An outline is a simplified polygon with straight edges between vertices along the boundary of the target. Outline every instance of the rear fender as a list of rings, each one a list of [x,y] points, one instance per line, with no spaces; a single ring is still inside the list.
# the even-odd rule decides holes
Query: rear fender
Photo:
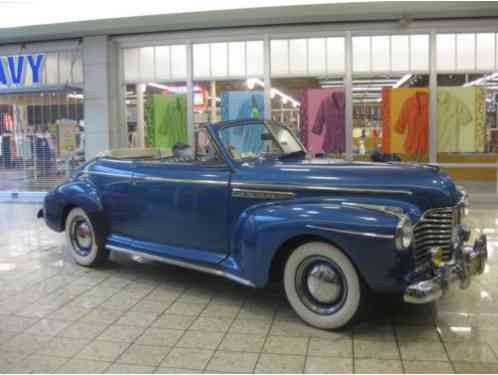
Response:
[[[88,215],[99,218],[102,217],[103,207],[96,188],[93,184],[87,181],[75,181],[61,185],[47,195],[44,202],[44,216],[48,226],[57,231],[63,231],[65,225],[64,221],[70,207],[81,207]]]

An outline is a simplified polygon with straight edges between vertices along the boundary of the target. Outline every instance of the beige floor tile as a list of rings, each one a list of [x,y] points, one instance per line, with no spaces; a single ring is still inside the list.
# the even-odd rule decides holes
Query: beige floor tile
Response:
[[[469,362],[498,363],[498,359],[494,352],[488,344],[478,343],[455,343],[445,343],[449,356],[452,361],[458,361],[464,359]]]
[[[434,326],[409,326],[399,325],[395,327],[398,340],[403,341],[418,341],[431,342],[433,341],[440,342],[439,334]]]
[[[99,307],[92,310],[86,315],[82,317],[81,322],[88,323],[93,323],[95,322],[101,324],[109,324],[114,322],[120,318],[123,314],[125,313],[121,310],[112,309],[108,308]]]
[[[163,329],[155,327],[150,327],[138,338],[136,342],[143,345],[164,346],[174,346],[183,335],[184,335],[185,331],[183,330],[167,329]]]
[[[304,371],[305,360],[305,356],[290,355],[272,354],[262,354],[259,359],[256,367],[255,371],[259,373],[281,372],[292,373],[300,373]]]
[[[262,320],[258,320],[236,319],[233,323],[229,330],[230,333],[250,334],[265,335],[270,331],[271,321]]]
[[[238,317],[238,319],[251,320],[262,320],[271,321],[275,313],[275,307],[270,304],[266,305],[260,305],[244,304],[240,310]]]
[[[452,367],[450,362],[444,361],[423,361],[417,360],[419,361],[403,361],[404,368],[406,373],[429,373],[427,374],[436,373],[453,373],[454,371]]]
[[[277,335],[293,337],[312,337],[333,340],[352,336],[351,333],[347,331],[343,332],[336,332],[315,328],[308,325],[301,321],[275,321],[272,325],[270,335]]]
[[[61,367],[56,371],[59,373],[87,373],[85,374],[92,373],[103,373],[107,368],[111,366],[111,362],[99,361],[85,359],[81,359],[73,358],[67,362]]]
[[[214,318],[201,316],[195,320],[189,329],[191,330],[195,330],[213,332],[226,332],[229,328],[232,323],[232,318]]]
[[[306,358],[305,371],[307,373],[352,373],[353,369],[353,358],[323,357],[316,357],[310,356]]]
[[[223,351],[217,351],[210,360],[208,364],[206,369],[208,372],[213,371],[236,372],[247,373],[251,373],[255,366],[258,359],[258,354],[254,353],[235,352]]]
[[[17,351],[6,351],[2,350],[1,352],[0,350],[0,372],[8,372],[8,371],[11,367],[16,366],[25,359],[28,355],[29,354],[19,352]]]
[[[91,342],[85,339],[77,339],[60,337],[56,337],[52,340],[51,340],[42,346],[35,354],[42,355],[47,355],[58,356],[67,358],[71,358],[77,354],[85,347]]]
[[[142,300],[132,307],[130,311],[133,311],[147,313],[161,314],[162,313],[170,306],[173,301],[169,302],[162,301],[146,300]]]
[[[481,374],[485,373],[494,374],[498,373],[498,363],[469,362],[471,361],[452,361],[456,373],[477,373]]]
[[[122,374],[126,373],[137,374],[150,374],[155,372],[155,367],[153,366],[136,365],[130,364],[119,363],[115,363],[109,367],[106,371],[106,373],[111,373]]]
[[[390,341],[395,340],[395,334],[393,326],[389,325],[368,323],[361,323],[354,327],[353,332],[353,336],[355,340],[376,340],[374,341],[385,340]]]
[[[139,365],[156,366],[158,365],[171,349],[170,347],[162,346],[149,346],[137,344],[135,343],[128,348],[117,360],[118,363],[123,363]]]
[[[8,316],[4,316],[1,321],[2,322],[1,329],[3,331],[19,333],[24,331],[35,324],[39,319],[35,317]]]
[[[122,342],[132,342],[136,340],[144,331],[144,327],[134,326],[130,326],[114,324],[105,329],[97,338],[97,340],[113,341]]]
[[[215,332],[191,331],[187,331],[178,342],[176,345],[179,347],[191,348],[206,349],[216,349],[221,341],[225,333]]]
[[[196,316],[184,315],[162,314],[157,320],[152,323],[152,327],[164,328],[175,329],[179,329],[183,330],[188,329],[196,318]]]
[[[263,350],[264,353],[285,354],[306,355],[308,346],[309,339],[305,338],[280,336],[269,336],[266,341]]]
[[[449,361],[444,346],[439,342],[430,342],[408,341],[404,341],[400,342],[400,346],[401,356],[403,360],[424,360],[445,361]]]
[[[63,365],[67,360],[67,358],[35,354],[28,357],[23,360],[16,365],[10,368],[9,371],[16,372],[25,372],[46,373],[53,372]]]
[[[345,338],[333,341],[321,339],[313,338],[310,341],[308,355],[315,356],[323,356],[346,357],[353,357],[353,344],[351,338]]]
[[[213,350],[209,350],[188,348],[182,348],[174,347],[161,363],[159,368],[169,367],[176,368],[198,370],[203,370],[206,366],[209,360],[212,356],[214,352]]]
[[[357,373],[402,373],[403,369],[401,361],[397,360],[390,360],[368,359],[354,359],[354,372]]]
[[[48,315],[47,319],[53,320],[74,321],[78,320],[87,314],[90,313],[91,309],[81,308],[83,307],[69,306],[63,306],[63,307]]]
[[[204,304],[194,303],[186,303],[174,302],[166,311],[167,314],[173,314],[187,316],[196,316],[198,315],[204,310],[205,306]]]
[[[155,373],[162,374],[174,374],[178,373],[182,374],[189,373],[189,374],[194,373],[202,373],[202,370],[185,369],[179,368],[175,368],[161,367],[157,369],[156,368]]]
[[[111,362],[117,359],[121,353],[123,353],[128,347],[130,343],[125,343],[106,341],[99,340],[92,342],[83,349],[75,358],[82,359],[87,359],[101,361],[109,361]]]
[[[146,313],[133,311],[129,311],[122,316],[117,322],[117,324],[134,326],[145,327],[149,326],[152,322],[156,320],[159,314],[153,313]]]
[[[71,323],[64,321],[51,320],[43,319],[38,322],[26,330],[25,333],[34,335],[45,336],[55,336]]]
[[[229,351],[254,352],[259,352],[262,350],[265,340],[266,336],[261,335],[257,335],[241,334],[228,333],[223,339],[219,347],[220,350]]]
[[[236,318],[240,310],[241,310],[239,306],[233,306],[229,305],[217,304],[210,303],[206,308],[206,309],[202,311],[201,316],[206,317],[217,318],[232,319]]]
[[[27,354],[32,354],[40,349],[49,342],[53,338],[49,336],[39,336],[24,334],[20,334],[7,342],[1,346],[1,350],[4,351],[15,352]]]
[[[92,322],[94,323],[89,323],[78,321],[68,326],[60,332],[59,332],[58,336],[71,338],[82,339],[93,339],[100,335],[105,329],[109,325],[100,323]]]
[[[355,358],[361,358],[384,359],[393,359],[400,360],[400,356],[397,344],[394,340],[358,340],[354,339],[354,354]]]

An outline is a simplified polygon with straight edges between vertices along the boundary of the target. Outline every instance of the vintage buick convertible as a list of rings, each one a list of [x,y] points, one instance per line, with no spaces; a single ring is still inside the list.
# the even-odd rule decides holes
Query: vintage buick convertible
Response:
[[[355,162],[310,158],[301,144],[286,127],[277,123],[259,120],[241,120],[202,126],[196,134],[191,154],[173,155],[170,150],[118,150],[89,161],[73,174],[71,180],[47,194],[40,214],[54,231],[65,231],[69,248],[77,263],[84,266],[95,266],[104,262],[112,251],[140,256],[221,276],[250,287],[263,287],[271,280],[282,280],[290,304],[303,320],[316,327],[335,329],[349,325],[361,314],[368,294],[374,292],[402,294],[407,303],[426,303],[438,299],[451,284],[458,283],[461,288],[467,288],[472,277],[483,272],[487,258],[486,238],[480,235],[471,247],[463,244],[470,239],[470,231],[461,221],[467,209],[467,194],[434,166],[393,163]]]

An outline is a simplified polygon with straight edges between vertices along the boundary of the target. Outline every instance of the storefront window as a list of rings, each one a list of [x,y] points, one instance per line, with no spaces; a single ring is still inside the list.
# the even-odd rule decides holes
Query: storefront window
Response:
[[[187,120],[187,87],[186,83],[187,69],[187,54],[185,45],[159,46],[127,49],[123,50],[124,69],[126,85],[126,100],[128,139],[130,147],[147,147],[170,148],[179,143],[188,143]]]
[[[437,160],[441,163],[461,164],[470,163],[479,164],[471,168],[450,168],[446,171],[461,184],[466,186],[472,191],[496,193],[496,169],[492,167],[487,168],[486,164],[495,164],[497,160],[498,129],[497,124],[497,111],[498,77],[495,59],[496,52],[495,43],[497,36],[493,33],[465,33],[461,34],[437,34],[437,69],[438,73],[437,110]]]
[[[344,157],[346,141],[345,128],[345,100],[343,83],[344,67],[344,37],[322,37],[320,38],[285,39],[271,40],[271,118],[288,126],[300,139],[309,152],[319,155],[335,157]]]
[[[428,161],[429,113],[428,75],[429,65],[429,37],[425,34],[409,35],[355,36],[352,41],[353,53],[353,154],[355,159],[362,160],[371,159],[373,154],[393,160]]]
[[[193,122],[195,127],[203,123],[252,118],[265,118],[263,72],[263,41],[238,41],[233,42],[203,43],[193,45],[193,62],[194,78],[193,103]]]
[[[80,50],[71,51],[24,54],[13,56],[0,56],[0,69],[2,73],[0,79],[0,190],[20,191],[27,190],[45,191],[60,183],[69,176],[72,170],[84,162],[85,139],[84,134],[83,107],[84,96],[82,91],[83,77]]]

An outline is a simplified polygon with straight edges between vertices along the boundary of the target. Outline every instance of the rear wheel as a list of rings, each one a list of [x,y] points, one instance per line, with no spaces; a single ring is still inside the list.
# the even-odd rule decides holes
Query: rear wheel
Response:
[[[342,251],[325,242],[310,242],[300,246],[293,251],[287,260],[284,272],[284,285],[288,301],[295,311],[304,321],[313,326],[325,329],[337,329],[344,328],[357,320],[365,303],[366,291],[354,266],[349,259]]]
[[[69,213],[66,218],[65,226],[66,242],[73,257],[78,264],[89,267],[97,266],[103,264],[108,258],[109,252],[105,247],[105,236],[104,229],[98,225],[97,220],[92,220],[90,215],[80,208],[75,206]]]

